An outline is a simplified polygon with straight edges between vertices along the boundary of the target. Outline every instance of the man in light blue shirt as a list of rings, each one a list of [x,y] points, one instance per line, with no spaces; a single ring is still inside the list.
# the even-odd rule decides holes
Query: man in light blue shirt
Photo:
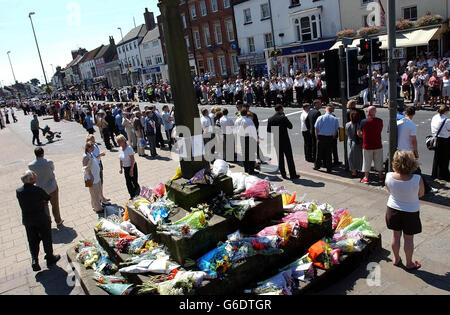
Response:
[[[339,120],[331,114],[334,112],[334,108],[331,104],[326,107],[326,113],[318,118],[315,124],[315,134],[318,141],[318,154],[315,163],[314,169],[317,170],[323,165],[327,168],[327,173],[331,173],[332,164],[332,160],[333,140],[337,138],[339,127]]]
[[[122,110],[119,110],[117,115],[115,117],[115,122],[118,129],[120,133],[120,134],[124,135],[124,136],[128,141],[128,137],[127,134],[125,130],[125,127],[122,122],[123,122]]]

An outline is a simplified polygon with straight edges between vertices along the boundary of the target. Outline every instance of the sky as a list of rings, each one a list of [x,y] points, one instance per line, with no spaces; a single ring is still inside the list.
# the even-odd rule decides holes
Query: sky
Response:
[[[0,0],[0,63],[0,80],[1,86],[8,86],[14,83],[13,75],[8,58],[7,52],[11,50],[10,57],[16,79],[20,82],[26,82],[36,77],[44,84],[44,77],[29,17],[29,12],[35,12],[32,18],[47,78],[49,83],[57,66],[65,67],[72,60],[71,51],[82,47],[89,51],[103,44],[109,44],[109,36],[113,36],[117,44],[122,39],[118,27],[122,27],[123,37],[134,27],[134,17],[137,25],[144,24],[144,18],[143,14],[146,8],[155,14],[155,19],[160,13],[156,0],[76,0]]]

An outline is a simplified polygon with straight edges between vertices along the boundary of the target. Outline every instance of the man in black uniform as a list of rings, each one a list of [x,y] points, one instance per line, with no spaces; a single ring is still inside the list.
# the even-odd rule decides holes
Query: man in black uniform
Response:
[[[321,116],[320,109],[322,106],[322,104],[320,100],[315,100],[313,103],[314,108],[310,110],[307,117],[305,121],[306,126],[311,135],[311,139],[310,143],[311,147],[310,151],[311,153],[312,161],[316,161],[317,157],[317,141],[315,133],[315,124],[319,116],[320,117]]]
[[[292,151],[291,143],[287,129],[291,129],[293,128],[292,124],[289,120],[284,114],[284,109],[280,104],[275,107],[276,114],[270,118],[269,117],[267,130],[268,134],[272,132],[272,127],[278,127],[279,131],[278,138],[276,138],[276,134],[274,140],[277,147],[277,153],[279,165],[279,169],[281,174],[284,179],[287,179],[285,167],[284,157],[286,156],[287,161],[291,180],[298,179],[300,176],[296,172]]]
[[[47,267],[49,267],[56,263],[61,257],[60,255],[53,255],[52,239],[51,224],[51,220],[46,210],[45,206],[51,198],[42,188],[35,186],[37,175],[32,171],[27,171],[21,178],[24,185],[16,190],[16,195],[22,211],[22,222],[25,227],[29,244],[29,248],[32,256],[32,267],[33,271],[37,271],[41,270],[38,260],[40,243],[42,240],[45,253],[46,253]]]

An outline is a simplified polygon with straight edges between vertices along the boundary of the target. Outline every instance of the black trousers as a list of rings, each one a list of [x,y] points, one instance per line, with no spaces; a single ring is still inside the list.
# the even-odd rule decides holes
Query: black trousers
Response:
[[[247,137],[241,137],[240,141],[241,147],[241,152],[243,153],[244,157],[244,168],[245,172],[249,174],[253,174],[254,173],[255,165],[255,155],[257,148],[255,141],[256,140],[249,138],[251,137],[245,136]]]
[[[317,150],[318,152],[315,165],[316,168],[321,168],[319,167],[325,166],[327,169],[327,171],[332,169],[332,162],[333,140],[333,136],[325,136],[319,135],[317,141],[318,139],[317,146]]]
[[[48,224],[37,226],[25,226],[30,252],[33,260],[37,260],[39,255],[40,245],[41,240],[46,254],[45,259],[53,258],[52,236],[50,220],[49,220]]]
[[[32,130],[33,135],[32,144],[36,143],[35,142],[36,140],[39,145],[40,143],[39,134],[39,130]]]
[[[156,128],[157,129],[156,134],[156,141],[157,147],[159,147],[163,148],[165,145],[164,140],[162,134],[160,130],[161,126],[160,128],[160,125],[158,129],[158,125]]]
[[[450,138],[445,138],[437,137],[437,146],[434,157],[433,161],[432,176],[433,179],[439,179],[449,181],[450,179],[449,165],[450,151]]]
[[[282,176],[286,177],[285,163],[284,159],[286,158],[288,165],[288,166],[290,177],[296,176],[296,172],[295,165],[293,157],[291,144],[289,139],[285,139],[284,143],[279,143],[279,147],[277,152],[278,162],[279,169]]]
[[[302,133],[304,141],[304,145],[305,159],[307,162],[313,162],[316,160],[313,158],[312,149],[312,140],[311,135],[309,131],[303,131]]]
[[[333,157],[333,161],[334,163],[338,163],[339,162],[338,149],[337,144],[338,142],[337,138],[333,140],[333,151],[332,153]]]
[[[295,87],[296,93],[296,100],[298,105],[301,106],[302,106],[303,98],[303,87]]]
[[[318,153],[316,152],[318,151],[317,146],[317,140],[315,134],[311,134],[310,132],[311,138],[310,137],[311,145],[311,152],[312,162],[316,162]]]
[[[112,137],[110,133],[109,128],[103,128],[102,130],[103,138],[105,145],[105,146],[109,151],[112,147],[111,148],[111,143],[110,141],[111,137]]]
[[[126,181],[126,185],[131,198],[133,198],[139,195],[140,193],[140,187],[138,183],[138,172],[137,163],[135,163],[134,166],[133,173],[133,177],[130,177],[129,173],[131,168],[132,167],[124,167],[124,173]]]
[[[168,142],[169,147],[170,151],[172,148],[173,143],[174,145],[174,139],[173,141],[172,134],[173,128],[169,129],[171,130],[167,130],[165,131]]]

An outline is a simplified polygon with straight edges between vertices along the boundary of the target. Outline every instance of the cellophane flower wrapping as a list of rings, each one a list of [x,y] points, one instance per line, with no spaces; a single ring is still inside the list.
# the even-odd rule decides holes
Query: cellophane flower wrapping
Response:
[[[209,169],[203,169],[199,171],[190,179],[183,185],[191,185],[196,184],[209,185],[213,184],[214,180],[212,177],[211,172]]]
[[[115,274],[118,270],[118,268],[116,264],[111,261],[108,257],[102,255],[98,262],[93,265],[93,269],[97,272],[101,273],[105,275],[111,275]]]
[[[339,223],[344,214],[347,213],[346,210],[347,209],[339,209],[332,212],[332,228],[335,229],[337,228],[337,226]]]
[[[161,198],[165,195],[166,189],[164,184],[162,183],[161,183],[157,185],[154,191],[154,192],[157,197],[157,198]]]
[[[181,236],[191,236],[197,231],[206,227],[207,223],[206,218],[204,211],[194,211],[183,218],[171,224],[164,224],[159,227],[162,231],[170,232],[170,234]]]
[[[151,188],[144,186],[142,186],[141,189],[140,196],[149,202],[153,201],[152,200],[153,194],[153,190]]]
[[[317,208],[316,209],[310,212],[308,212],[308,222],[312,224],[322,224],[323,220],[323,214],[321,210]]]
[[[290,264],[280,269],[280,271],[291,270],[293,278],[301,281],[305,282],[309,281],[315,277],[315,270],[313,266],[313,263],[309,256],[309,252],[302,257],[296,260]]]
[[[379,236],[374,232],[372,227],[365,217],[361,218],[354,218],[352,223],[344,228],[342,231],[346,233],[350,231],[356,230],[360,232],[361,232],[364,237],[375,238]]]
[[[120,228],[125,231],[138,237],[143,237],[144,235],[142,232],[137,229],[135,225],[134,225],[129,221],[122,221],[124,222],[120,223],[119,228]]]
[[[113,283],[109,283],[107,284],[98,284],[98,286],[105,290],[107,292],[112,295],[128,295],[133,284]]]
[[[229,169],[229,165],[226,161],[219,159],[218,159],[213,163],[212,174],[216,177],[221,175],[225,175],[228,173]]]
[[[298,229],[298,225],[297,221],[289,221],[276,225],[267,227],[262,230],[255,235],[258,237],[266,237],[275,236],[280,238],[280,241],[278,246],[276,247],[281,247],[285,246],[289,239],[290,239],[291,235],[296,235],[296,233]]]
[[[112,222],[110,220],[102,218],[99,221],[95,227],[96,230],[100,232],[118,233],[129,234],[129,233],[120,228],[120,225]]]
[[[185,271],[181,271],[176,274],[174,279],[160,283],[157,285],[157,290],[160,295],[193,295],[195,292],[195,290],[201,283],[206,276],[206,273],[202,272]]]
[[[168,274],[174,269],[175,269],[181,266],[169,260],[168,256],[164,257],[153,260],[152,259],[140,261],[138,264],[125,267],[120,269],[119,272],[121,273],[128,274],[126,273],[135,274],[155,273],[162,274]]]
[[[294,290],[294,285],[292,277],[292,273],[291,270],[287,270],[277,274],[277,275],[262,282],[258,283],[258,287],[252,290],[252,293],[260,295],[292,295]]]
[[[308,250],[309,256],[313,262],[314,266],[327,270],[331,267],[331,260],[330,256],[331,248],[329,244],[321,240],[311,246]]]
[[[87,241],[80,241],[75,245],[75,249],[78,254],[77,255],[77,259],[87,268],[91,267],[100,260],[101,256],[101,254],[99,248],[94,245],[94,243]]]
[[[338,231],[342,230],[343,229],[349,225],[353,222],[353,217],[346,212],[345,212],[340,219],[338,224],[335,230]]]
[[[297,222],[301,227],[306,228],[308,227],[308,213],[305,211],[299,211],[292,213],[282,219],[282,222]]]
[[[249,198],[257,198],[266,199],[270,196],[270,192],[271,188],[269,182],[265,181],[260,181],[262,182],[257,183],[250,188],[245,191],[244,193],[240,194],[240,197]]]
[[[157,225],[160,223],[164,222],[165,220],[169,215],[173,208],[174,208],[175,204],[167,198],[164,197],[160,199],[149,205],[148,206],[149,210],[145,212],[148,214],[146,215],[149,220],[155,225]]]
[[[170,180],[171,182],[178,179],[182,177],[182,172],[181,167],[178,167],[176,171],[176,173]]]
[[[96,271],[93,275],[93,280],[94,280],[100,284],[122,283],[126,283],[127,281],[124,277],[120,276],[106,275]]]

